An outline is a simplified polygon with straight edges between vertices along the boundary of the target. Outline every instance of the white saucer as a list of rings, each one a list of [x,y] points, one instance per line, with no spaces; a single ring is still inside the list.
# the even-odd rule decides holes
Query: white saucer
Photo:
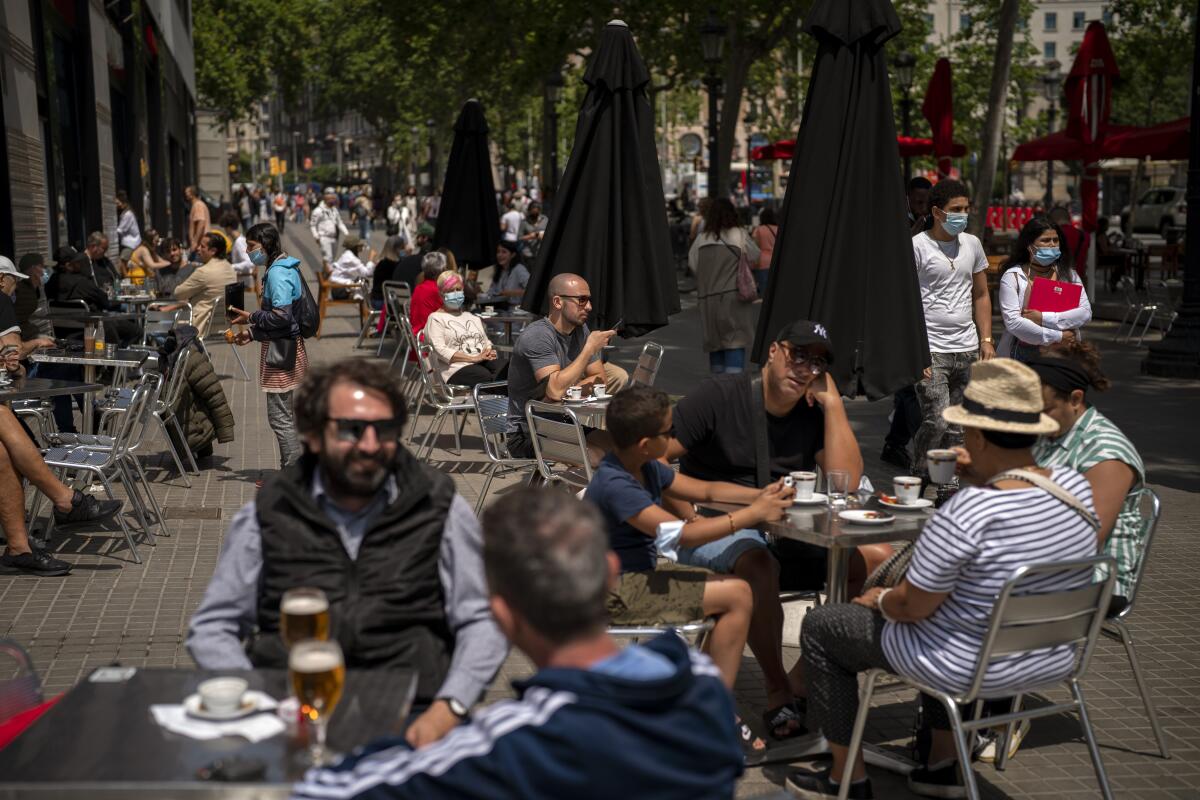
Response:
[[[801,499],[797,497],[793,497],[793,504],[806,506],[817,505],[825,505],[828,501],[827,495],[815,491],[808,499]]]
[[[214,712],[203,707],[201,698],[198,693],[194,693],[185,698],[182,704],[185,711],[188,715],[199,719],[214,721],[227,721],[241,718],[260,711],[268,710],[274,706],[263,701],[261,693],[251,691],[244,694],[242,706],[230,712]]]
[[[593,401],[593,398],[589,397],[583,398],[570,398],[564,397],[562,401],[564,404],[577,405],[582,405]]]
[[[896,519],[893,515],[882,512],[858,509],[839,511],[839,518],[846,522],[858,525],[873,526],[890,524]]]
[[[888,508],[903,511],[914,511],[927,509],[934,505],[933,501],[923,498],[918,498],[915,502],[908,504],[892,503],[880,496],[879,500],[879,504]]]

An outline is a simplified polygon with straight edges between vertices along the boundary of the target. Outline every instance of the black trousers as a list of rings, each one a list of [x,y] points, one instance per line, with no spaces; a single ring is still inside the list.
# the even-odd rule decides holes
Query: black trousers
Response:
[[[462,386],[473,387],[478,384],[502,380],[507,373],[508,359],[504,356],[500,356],[493,360],[470,364],[456,371],[450,378],[449,383]]]
[[[922,417],[920,406],[915,390],[911,385],[896,392],[893,397],[894,403],[892,423],[885,439],[885,444],[900,450],[905,450],[921,425]]]

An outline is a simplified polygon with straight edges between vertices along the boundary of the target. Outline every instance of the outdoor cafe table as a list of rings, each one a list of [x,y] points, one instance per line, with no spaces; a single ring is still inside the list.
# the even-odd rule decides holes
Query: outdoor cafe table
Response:
[[[485,324],[496,323],[503,324],[505,329],[503,345],[513,345],[512,327],[517,324],[526,324],[539,318],[531,313],[518,311],[516,312],[500,312],[492,314],[486,313],[478,314]]]
[[[85,383],[94,383],[97,367],[129,368],[140,367],[150,355],[149,351],[120,349],[115,351],[114,357],[110,358],[103,353],[66,350],[43,350],[31,354],[30,359],[35,363],[50,363],[79,365],[83,367],[83,378]],[[93,409],[91,403],[85,403],[83,409],[83,431],[92,433]]]
[[[603,398],[593,398],[585,402],[572,402],[568,401],[563,403],[564,407],[571,409],[575,414],[581,424],[588,427],[598,429],[605,429],[607,408],[612,398],[610,395]]]
[[[46,398],[60,396],[98,392],[105,388],[103,384],[54,379],[25,377],[16,379],[5,385],[0,385],[0,403]]]
[[[282,701],[290,692],[286,670],[258,670],[242,672],[171,669],[135,669],[129,678],[118,668],[100,668],[77,685],[0,753],[0,800],[26,797],[101,800],[124,798],[287,798],[290,784],[304,775],[304,736],[293,727],[276,736],[254,743],[236,736],[201,741],[162,729],[149,712],[152,704],[179,704],[205,679],[234,673],[249,680],[250,686]],[[417,680],[411,670],[347,670],[344,693],[329,723],[328,746],[342,754],[379,737],[399,734],[410,710]],[[260,780],[239,782],[204,781],[196,772],[218,760],[235,758],[260,761],[266,772]]]
[[[144,329],[146,313],[148,306],[153,303],[160,302],[169,302],[167,301],[161,301],[153,295],[149,294],[119,294],[116,299],[123,304],[132,308],[132,312],[135,316],[139,329]]]

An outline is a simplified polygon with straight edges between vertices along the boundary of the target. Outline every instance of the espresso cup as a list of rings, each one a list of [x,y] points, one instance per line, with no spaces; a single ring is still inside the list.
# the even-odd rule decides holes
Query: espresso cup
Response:
[[[231,713],[241,707],[244,696],[248,688],[248,683],[245,679],[234,677],[219,677],[203,681],[197,688],[204,709],[217,714]]]
[[[927,467],[931,482],[939,484],[947,484],[952,482],[955,476],[957,460],[957,452],[947,449],[932,449],[927,452]]]
[[[816,488],[817,476],[815,472],[803,471],[792,471],[789,476],[795,489],[795,499],[800,500],[810,500],[812,497]]]
[[[921,478],[913,476],[896,476],[893,481],[894,491],[898,503],[902,505],[911,505],[917,502],[920,496]]]
[[[607,396],[606,385],[597,383],[593,385],[592,396],[596,398],[603,398]]]
[[[582,398],[582,391],[581,387],[573,386],[567,389],[566,395],[567,399],[574,400],[578,400]]]

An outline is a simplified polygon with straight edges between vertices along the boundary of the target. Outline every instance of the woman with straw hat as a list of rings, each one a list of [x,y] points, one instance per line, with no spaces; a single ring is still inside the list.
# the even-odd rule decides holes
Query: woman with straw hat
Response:
[[[959,475],[970,486],[960,491],[929,520],[915,546],[907,572],[896,588],[873,588],[849,604],[832,604],[811,610],[803,622],[801,642],[808,693],[809,723],[819,728],[831,745],[833,760],[829,773],[794,772],[788,779],[788,787],[806,798],[838,793],[835,781],[842,776],[858,704],[857,672],[880,667],[954,694],[965,691],[972,677],[994,601],[1000,587],[1021,564],[1089,557],[1097,553],[1097,523],[1090,484],[1082,474],[1067,466],[1039,468],[1031,450],[1039,435],[1057,432],[1059,424],[1043,412],[1041,381],[1031,368],[1008,358],[973,363],[962,403],[943,410],[945,420],[964,427],[964,447],[959,450]],[[923,717],[934,730],[927,762],[909,775],[909,788],[919,795],[941,797],[966,797],[945,707],[934,698],[922,696]],[[1003,696],[1016,686],[1062,678],[1073,668],[1074,650],[1070,647],[1016,653],[992,660],[981,689],[987,697]],[[1086,584],[1091,578],[1076,571],[1045,579],[1041,591],[1065,590]],[[856,756],[851,798],[872,796],[860,753]]]

